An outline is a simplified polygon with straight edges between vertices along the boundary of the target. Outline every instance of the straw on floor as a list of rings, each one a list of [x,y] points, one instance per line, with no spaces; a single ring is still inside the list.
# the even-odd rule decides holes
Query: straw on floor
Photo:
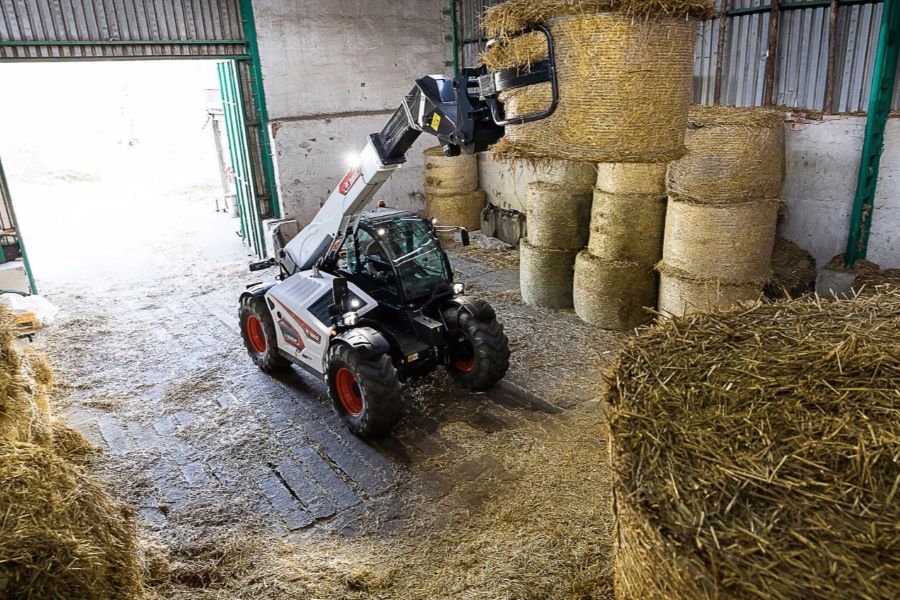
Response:
[[[900,557],[896,527],[900,520],[900,401],[900,289],[851,301],[797,300],[666,321],[629,342],[608,378],[615,515],[616,596],[621,600],[656,598],[895,598],[900,586]]]
[[[771,264],[772,277],[763,290],[769,299],[796,298],[804,294],[814,291],[816,282],[817,272],[815,260],[810,254],[792,241],[778,237],[775,241]]]

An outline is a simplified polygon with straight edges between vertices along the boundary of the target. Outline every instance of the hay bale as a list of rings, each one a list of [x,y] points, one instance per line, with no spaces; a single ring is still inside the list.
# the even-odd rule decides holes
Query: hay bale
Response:
[[[52,433],[52,447],[59,457],[77,464],[85,462],[88,457],[100,452],[100,448],[89,441],[83,433],[69,426],[64,420],[54,417],[51,421]]]
[[[658,304],[659,313],[664,317],[679,316],[700,312],[707,312],[730,307],[741,302],[757,300],[761,295],[763,282],[728,283],[716,278],[696,277],[663,264],[657,267],[660,272]]]
[[[477,159],[474,154],[464,154],[454,157],[444,157],[441,147],[432,147],[425,150],[425,192],[429,195],[455,195],[469,193],[478,189],[478,174]]]
[[[594,200],[591,211],[590,236],[587,249],[595,256],[606,261],[630,261],[652,266],[658,262],[662,254],[663,238],[666,210],[666,196],[657,194],[645,194],[609,193],[597,189],[594,193]]]
[[[740,201],[750,198],[772,198],[780,196],[785,167],[785,157],[783,123],[785,113],[776,110],[756,108],[741,108],[714,106],[693,106],[689,116],[689,126],[685,140],[686,154],[669,165],[668,184],[670,194],[699,200],[725,202]]]
[[[635,19],[623,14],[605,13],[558,17],[547,22],[553,36],[560,96],[557,109],[550,117],[535,122],[507,127],[505,137],[493,147],[494,156],[501,159],[534,159],[557,158],[594,162],[666,162],[682,155],[692,83],[693,56],[697,25],[695,21],[674,17]],[[482,61],[493,70],[528,64],[546,56],[546,42],[540,33],[533,32],[494,46],[483,54]],[[551,94],[549,82],[501,93],[507,115],[512,116],[543,110],[549,105]]]
[[[49,405],[47,398],[48,385],[40,381],[52,381],[52,375],[46,362],[37,354],[26,354],[17,344],[14,316],[4,307],[0,307],[0,439],[29,442],[48,446],[52,440]]]
[[[526,238],[520,241],[520,287],[523,301],[528,305],[545,308],[572,308],[573,267],[578,250],[570,250],[535,247]]]
[[[660,195],[665,195],[667,163],[599,163],[596,167],[596,188],[609,193],[638,193]]]
[[[130,511],[110,498],[98,482],[79,467],[56,456],[52,450],[27,443],[0,440],[0,504],[3,508],[3,517],[0,521],[0,596],[7,598],[139,598],[142,590],[135,529]]]
[[[775,241],[771,264],[772,279],[765,285],[764,292],[769,299],[796,298],[804,294],[814,292],[817,274],[815,259],[810,254],[789,240],[778,237]]]
[[[593,256],[587,251],[582,251],[576,257],[573,287],[574,308],[577,315],[583,320],[604,329],[617,330],[627,330],[648,322],[652,315],[645,309],[655,306],[657,290],[656,275],[651,267],[637,263],[620,261],[616,262],[602,260]]]
[[[567,188],[540,182],[533,182],[527,186],[526,197],[526,207],[528,239],[533,246],[577,251],[583,248],[587,242],[592,200],[590,192],[574,192]]]
[[[715,277],[727,283],[763,282],[768,279],[772,254],[779,200],[753,200],[736,203],[708,204],[670,197],[665,222],[663,260],[668,266],[698,277]]]
[[[900,353],[896,334],[900,329],[900,289],[887,294],[850,301],[797,300],[670,321],[642,333],[626,345],[608,378],[615,521],[614,541],[616,597],[622,600],[654,598],[894,598],[900,588],[896,526],[900,521],[900,504],[897,500],[897,452],[900,445]]]
[[[471,231],[479,230],[481,226],[481,213],[484,207],[486,196],[485,191],[479,189],[472,192],[456,194],[444,194],[436,195],[426,194],[426,212],[429,217],[436,219],[439,225],[455,225],[464,227]]]
[[[573,193],[590,193],[594,186],[597,175],[594,163],[563,160],[548,159],[537,162],[533,165],[534,176],[536,181],[559,186],[568,190]]]

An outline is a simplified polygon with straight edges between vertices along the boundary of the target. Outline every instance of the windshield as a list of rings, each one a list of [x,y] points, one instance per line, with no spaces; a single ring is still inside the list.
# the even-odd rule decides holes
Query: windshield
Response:
[[[427,223],[421,219],[411,217],[378,224],[374,227],[384,245],[388,250],[399,275],[406,299],[412,299],[431,294],[438,287],[445,287],[449,282],[449,273],[444,256]]]

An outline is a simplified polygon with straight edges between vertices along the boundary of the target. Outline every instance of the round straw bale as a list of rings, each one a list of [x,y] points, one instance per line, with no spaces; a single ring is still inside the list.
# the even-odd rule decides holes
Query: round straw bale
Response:
[[[520,286],[523,301],[528,305],[545,308],[572,308],[573,267],[577,251],[535,247],[526,238],[520,241]]]
[[[585,250],[579,253],[576,259],[573,292],[575,313],[583,320],[604,329],[617,330],[626,330],[648,322],[652,316],[644,307],[655,307],[657,288],[657,278],[651,267],[633,262],[615,262],[598,259]]]
[[[594,193],[588,248],[591,254],[601,259],[609,261],[631,261],[651,266],[656,264],[662,255],[663,235],[666,210],[666,196],[658,194],[632,194],[608,193],[597,189]]]
[[[789,598],[896,598],[900,585],[896,527],[900,522],[897,459],[900,436],[900,355],[896,333],[900,327],[900,289],[873,296],[832,302],[815,298],[759,304],[737,310],[666,321],[627,342],[607,378],[614,515],[615,591],[618,600]]]
[[[559,103],[555,112],[548,118],[521,125],[507,126],[505,136],[494,148],[494,156],[502,159],[527,159],[558,158],[595,162],[665,162],[682,155],[692,84],[693,56],[697,24],[693,20],[671,17],[634,19],[626,15],[605,13],[560,17],[547,22],[553,35],[559,88]],[[490,69],[501,69],[529,63],[546,56],[544,37],[538,32],[532,32],[493,46],[481,58]],[[551,97],[550,83],[541,84],[502,92],[507,116],[519,116],[543,110],[549,106]]]
[[[436,219],[439,225],[454,225],[464,227],[471,231],[481,229],[481,213],[484,207],[486,196],[484,190],[479,189],[472,192],[457,194],[426,195],[426,212],[429,217]]]
[[[16,341],[14,317],[6,308],[0,306],[0,439],[29,442],[44,445],[50,444],[52,440],[49,405],[46,394],[50,385],[41,382],[51,380],[52,376],[46,361],[41,359],[40,355],[31,353],[25,354]]]
[[[666,177],[667,163],[600,163],[596,165],[597,174],[596,181],[596,188],[609,193],[638,193],[664,195],[666,188]]]
[[[477,159],[474,154],[463,154],[453,157],[445,157],[440,147],[432,147],[425,150],[425,188],[426,194],[437,195],[462,194],[472,192],[478,189],[478,176]]]
[[[573,192],[590,192],[594,186],[597,175],[596,169],[593,163],[564,160],[550,160],[537,161],[534,165],[535,180],[540,182],[557,185]]]
[[[565,15],[604,12],[613,12],[642,17],[665,15],[706,19],[714,13],[713,3],[708,0],[506,0],[486,10],[484,24],[488,34],[492,37],[515,33],[532,24],[544,22],[551,18]]]
[[[785,157],[783,123],[784,113],[772,109],[694,106],[691,110],[685,142],[686,154],[668,166],[668,183],[669,193],[702,201],[739,201],[750,198],[771,198],[780,196],[785,167]]]
[[[779,201],[775,200],[756,200],[724,204],[702,204],[672,197],[669,201],[665,224],[663,259],[668,266],[696,276],[717,278],[723,282],[738,283],[767,280],[769,276]]]
[[[815,259],[807,252],[794,243],[787,239],[778,237],[775,241],[771,264],[772,278],[766,285],[764,289],[766,296],[771,299],[796,298],[804,294],[814,291],[817,274]]]
[[[0,525],[0,596],[12,598],[138,598],[141,594],[141,575],[134,526],[130,510],[110,498],[97,481],[79,467],[56,456],[53,450],[26,443],[0,440],[0,506],[4,507]]]
[[[713,278],[698,278],[663,265],[658,266],[660,272],[658,305],[660,314],[667,317],[685,315],[700,312],[707,312],[730,307],[739,302],[756,300],[760,298],[763,286],[762,282],[735,283],[726,283]]]
[[[571,250],[581,250],[587,242],[591,207],[591,192],[573,192],[557,185],[533,182],[527,186],[526,199],[526,207],[528,239],[531,244],[538,247]]]

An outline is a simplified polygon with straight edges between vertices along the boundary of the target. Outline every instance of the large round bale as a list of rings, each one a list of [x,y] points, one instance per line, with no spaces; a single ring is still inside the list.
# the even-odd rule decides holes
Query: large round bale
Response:
[[[749,198],[771,198],[780,197],[785,168],[785,155],[783,126],[784,112],[770,109],[711,106],[695,106],[691,108],[685,142],[686,154],[669,165],[668,184],[670,194],[709,201],[738,201]]]
[[[662,254],[663,238],[666,210],[666,196],[658,194],[649,194],[609,193],[597,189],[594,193],[588,248],[592,255],[607,261],[630,261],[652,266],[658,262]]]
[[[900,289],[889,293],[849,301],[795,300],[663,322],[627,343],[609,376],[610,451],[613,474],[615,585],[617,600],[686,599],[813,598],[832,600],[847,598],[896,599],[900,584],[897,539],[900,510],[897,461],[900,438],[900,345]]]
[[[577,250],[569,250],[537,247],[531,244],[527,238],[520,241],[520,287],[523,301],[530,306],[559,309],[572,307],[573,267]]]
[[[598,163],[596,167],[596,188],[609,193],[638,193],[660,195],[665,195],[667,163]]]
[[[3,514],[0,524],[0,596],[7,598],[65,598],[128,599],[141,597],[141,574],[133,519],[129,510],[111,499],[97,481],[77,466],[59,457],[50,449],[28,443],[0,440],[0,504]]]
[[[658,310],[663,317],[680,316],[700,312],[709,312],[730,307],[741,302],[757,300],[761,297],[763,284],[761,281],[740,283],[728,282],[712,277],[697,277],[670,267],[664,263],[657,266],[660,272],[659,283]]]
[[[788,239],[776,237],[772,255],[771,268],[772,274],[764,289],[766,296],[771,299],[794,298],[814,291],[817,275],[816,263],[812,255]]]
[[[46,361],[42,355],[32,352],[25,352],[17,345],[14,319],[11,313],[4,307],[0,307],[0,439],[28,442],[44,445],[52,443],[52,429],[50,421],[50,411],[47,396],[52,379],[52,374]]]
[[[549,159],[537,162],[533,165],[534,179],[543,183],[554,184],[567,189],[574,193],[590,193],[596,180],[597,172],[594,163],[563,160],[555,160]]]
[[[556,158],[595,162],[666,162],[682,155],[692,84],[693,56],[697,22],[682,16],[673,17],[659,16],[636,19],[627,15],[606,12],[598,14],[583,13],[550,19],[547,23],[553,36],[559,88],[559,103],[551,117],[525,124],[508,126],[504,138],[494,146],[494,156],[503,159],[531,159]],[[540,32],[534,32],[511,38],[492,47],[484,53],[482,60],[492,71],[529,64],[546,57],[546,40]],[[551,103],[551,88],[548,82],[500,93],[507,116],[520,116],[545,110]]]
[[[426,194],[435,195],[453,195],[473,192],[479,187],[477,159],[474,154],[463,154],[453,157],[444,156],[442,149],[438,147],[432,147],[425,150],[425,188]]]
[[[672,197],[669,201],[665,224],[663,259],[668,266],[696,276],[713,276],[731,282],[765,281],[769,276],[779,202],[778,200],[751,200],[735,203],[709,204]]]
[[[479,189],[468,193],[432,195],[426,193],[426,212],[429,217],[436,219],[439,225],[454,225],[464,227],[471,231],[481,229],[481,213],[484,207],[486,196],[484,190]]]
[[[531,244],[538,247],[574,250],[580,250],[587,242],[592,200],[590,192],[574,192],[567,188],[556,185],[539,182],[533,182],[527,186],[526,197],[526,207],[528,239]]]
[[[648,322],[652,315],[647,309],[655,307],[657,288],[656,275],[651,267],[634,262],[618,261],[605,261],[593,256],[586,250],[578,254],[575,263],[573,294],[575,312],[584,321],[604,329],[615,330],[628,330]]]

